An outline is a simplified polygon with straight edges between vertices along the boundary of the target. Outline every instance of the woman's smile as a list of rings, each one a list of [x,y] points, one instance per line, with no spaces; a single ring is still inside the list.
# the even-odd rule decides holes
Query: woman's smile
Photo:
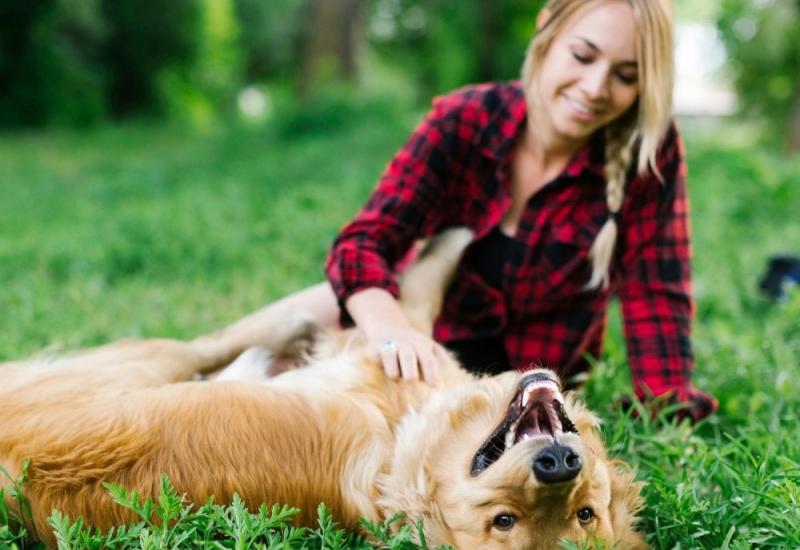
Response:
[[[599,108],[590,106],[583,102],[576,99],[572,98],[566,94],[562,94],[562,97],[570,109],[574,118],[585,121],[591,121],[602,115],[602,110]]]

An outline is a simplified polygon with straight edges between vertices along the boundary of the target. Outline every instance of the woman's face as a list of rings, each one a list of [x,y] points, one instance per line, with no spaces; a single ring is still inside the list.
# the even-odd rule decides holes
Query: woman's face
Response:
[[[538,73],[540,97],[543,114],[550,123],[552,135],[562,142],[583,142],[595,131],[623,115],[635,102],[638,96],[636,29],[632,8],[625,0],[602,0],[579,12],[566,25],[554,39],[542,62]]]

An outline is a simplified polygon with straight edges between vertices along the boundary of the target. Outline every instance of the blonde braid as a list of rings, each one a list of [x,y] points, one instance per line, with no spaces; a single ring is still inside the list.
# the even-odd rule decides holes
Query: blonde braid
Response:
[[[589,255],[592,265],[592,274],[590,280],[584,288],[588,290],[608,287],[610,276],[609,272],[619,231],[619,223],[617,218],[622,206],[628,169],[632,160],[632,152],[636,134],[635,125],[623,123],[609,126],[606,130],[606,142],[604,171],[606,179],[606,199],[609,215],[597,236],[591,248]]]

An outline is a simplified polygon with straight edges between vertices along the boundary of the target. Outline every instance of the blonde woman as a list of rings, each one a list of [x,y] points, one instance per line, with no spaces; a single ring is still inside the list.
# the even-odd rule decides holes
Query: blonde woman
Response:
[[[714,398],[692,387],[690,251],[683,147],[670,115],[673,67],[672,21],[668,0],[551,0],[537,17],[538,30],[528,49],[520,82],[473,85],[434,100],[432,110],[387,167],[367,205],[336,239],[326,265],[329,283],[292,297],[315,305],[321,319],[333,320],[339,303],[344,322],[353,322],[364,331],[389,376],[436,382],[437,360],[445,347],[456,353],[467,369],[489,373],[544,365],[557,371],[565,380],[578,380],[589,367],[586,357],[600,353],[609,301],[614,293],[621,299],[632,381],[639,397],[664,396],[688,406],[681,414],[697,421],[717,408]],[[394,271],[416,239],[459,224],[473,228],[478,240],[469,248],[436,324],[433,340],[413,330],[397,304]]]

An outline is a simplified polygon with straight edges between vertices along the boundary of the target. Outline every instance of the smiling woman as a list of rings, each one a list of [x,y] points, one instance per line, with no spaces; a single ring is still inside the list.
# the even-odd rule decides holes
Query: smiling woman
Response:
[[[526,66],[524,79],[528,85],[532,111],[538,120],[548,122],[531,129],[538,134],[538,143],[550,143],[549,147],[567,147],[573,142],[582,143],[595,131],[615,121],[629,110],[637,99],[639,90],[637,65],[636,28],[632,7],[625,2],[612,2],[595,5],[585,10],[581,16],[572,18],[562,31],[555,36],[540,63],[538,70],[534,70],[534,62],[538,50],[534,49]],[[551,16],[548,10],[540,13],[539,24],[544,33]],[[614,34],[606,32],[609,28],[618,30]]]
[[[694,359],[689,338],[692,312],[687,196],[682,142],[670,116],[673,75],[673,34],[670,0],[550,0],[537,17],[538,30],[527,51],[520,81],[471,85],[434,100],[432,110],[388,166],[366,207],[337,237],[327,263],[328,284],[288,297],[299,307],[316,310],[320,321],[339,318],[362,329],[389,376],[435,382],[444,347],[454,352],[468,370],[492,373],[541,365],[554,369],[573,386],[585,378],[591,359],[601,353],[607,310],[613,294],[621,298],[633,387],[639,398],[658,396],[686,406],[676,414],[698,421],[716,409],[716,400],[691,386]],[[415,332],[397,304],[397,275],[416,240],[457,224],[473,229],[477,240],[467,251],[434,329],[434,340]]]

